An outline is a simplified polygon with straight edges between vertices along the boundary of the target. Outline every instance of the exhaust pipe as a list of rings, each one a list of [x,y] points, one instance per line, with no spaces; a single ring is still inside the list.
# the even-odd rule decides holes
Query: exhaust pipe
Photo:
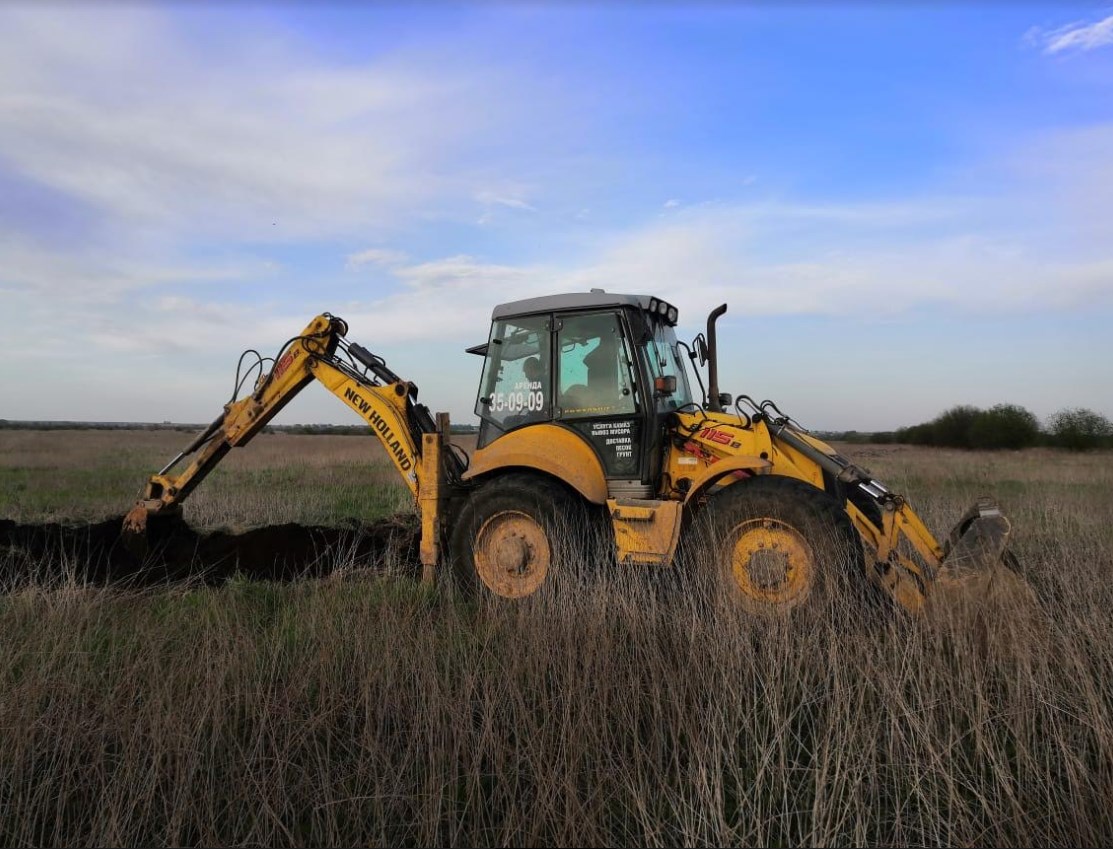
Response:
[[[708,389],[708,407],[711,412],[723,412],[723,407],[720,401],[720,396],[718,379],[717,348],[715,324],[718,318],[727,311],[727,304],[722,304],[710,312],[707,323],[708,369],[709,384]]]

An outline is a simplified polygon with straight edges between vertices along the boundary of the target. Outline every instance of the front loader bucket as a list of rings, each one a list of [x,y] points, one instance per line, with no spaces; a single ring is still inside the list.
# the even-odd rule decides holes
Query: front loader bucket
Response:
[[[1011,524],[1001,512],[997,504],[988,498],[980,498],[966,513],[951,532],[944,546],[944,559],[937,580],[947,583],[971,587],[985,580],[1001,563],[1011,532]]]
[[[1011,524],[991,498],[980,498],[954,527],[944,546],[944,557],[929,595],[928,606],[933,611],[968,609],[982,610],[989,604],[1014,607],[1018,604],[1030,606],[1036,603],[1035,595],[1022,577],[1011,568],[1016,562],[1007,548],[1011,532]]]

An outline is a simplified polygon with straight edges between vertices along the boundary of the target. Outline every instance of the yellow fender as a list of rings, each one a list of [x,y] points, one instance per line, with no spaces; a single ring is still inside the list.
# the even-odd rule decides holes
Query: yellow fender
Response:
[[[580,493],[589,503],[602,505],[607,501],[608,493],[604,470],[596,454],[587,442],[572,430],[546,423],[528,426],[504,435],[473,454],[465,479],[477,478],[500,469],[516,467],[538,470],[559,479]]]
[[[733,472],[742,470],[754,472],[756,474],[768,474],[772,467],[772,462],[757,456],[743,455],[727,457],[706,467],[697,475],[691,479],[691,484],[685,497],[685,503],[690,502],[704,490],[723,477]]]

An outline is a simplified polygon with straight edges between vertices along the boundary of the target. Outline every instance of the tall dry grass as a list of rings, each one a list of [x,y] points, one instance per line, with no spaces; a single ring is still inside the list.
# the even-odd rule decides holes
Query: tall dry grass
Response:
[[[25,588],[0,600],[0,844],[794,845],[798,844],[1105,845],[1113,841],[1113,590],[1109,589],[1113,527],[1113,464],[1107,454],[1073,467],[1059,455],[957,455],[913,450],[862,458],[910,494],[927,515],[953,520],[991,476],[1005,490],[1024,572],[1042,597],[1046,618],[1034,622],[1000,609],[986,622],[969,617],[952,628],[864,617],[856,606],[779,621],[757,620],[666,576],[630,569],[598,573],[590,563],[569,564],[540,595],[514,605],[469,602],[394,579],[331,580],[287,586],[235,582],[222,588],[133,593],[68,586]]]

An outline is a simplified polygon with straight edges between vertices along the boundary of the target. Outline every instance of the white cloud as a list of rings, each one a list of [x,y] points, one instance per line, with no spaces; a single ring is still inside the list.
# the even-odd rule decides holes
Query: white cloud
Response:
[[[485,190],[477,193],[475,198],[477,202],[487,207],[500,206],[511,209],[532,212],[537,212],[536,208],[524,200],[520,193],[498,192],[490,190]]]
[[[1087,51],[1113,44],[1113,14],[1100,20],[1092,22],[1076,22],[1048,31],[1038,27],[1031,28],[1025,35],[1025,40],[1042,46],[1044,53],[1049,55],[1071,50]]]
[[[595,239],[597,248],[587,255],[559,261],[540,250],[535,259],[511,265],[461,253],[412,263],[402,251],[372,247],[348,256],[348,268],[379,265],[396,284],[351,292],[344,302],[320,302],[326,283],[305,291],[287,289],[281,309],[266,305],[205,307],[195,298],[173,292],[136,303],[120,302],[131,289],[164,281],[215,282],[257,279],[264,269],[259,263],[165,267],[73,260],[49,252],[0,246],[0,283],[46,294],[59,281],[96,304],[103,318],[88,340],[95,346],[156,346],[157,338],[135,328],[156,327],[172,319],[177,345],[198,350],[229,348],[252,340],[228,340],[211,331],[215,315],[230,317],[278,344],[322,308],[332,309],[373,334],[376,342],[393,346],[431,338],[466,341],[483,332],[494,304],[539,295],[601,287],[611,291],[659,293],[679,304],[688,323],[721,301],[732,303],[732,316],[881,315],[937,305],[961,312],[995,313],[1070,308],[1113,301],[1113,258],[1104,239],[1113,216],[1113,193],[1105,193],[1095,175],[1113,176],[1113,169],[1102,170],[1103,133],[1053,137],[1014,156],[1010,166],[1026,175],[1027,190],[1001,198],[935,197],[914,201],[817,204],[778,202],[694,205]],[[1093,189],[1085,204],[1075,192]],[[1085,240],[1085,222],[1092,224],[1092,239]],[[73,329],[80,336],[83,319]]]
[[[220,385],[242,346],[276,347],[324,308],[343,314],[357,337],[417,377],[431,370],[451,393],[475,389],[463,366],[427,353],[435,347],[480,341],[497,302],[600,286],[610,291],[657,292],[680,304],[688,328],[698,324],[711,306],[728,300],[731,322],[792,315],[870,316],[942,306],[953,313],[1035,312],[1107,304],[1113,296],[1113,126],[1060,132],[995,153],[1000,164],[977,163],[955,191],[942,186],[926,196],[829,203],[746,190],[729,202],[691,204],[672,197],[642,220],[623,220],[622,201],[594,203],[599,176],[554,167],[552,150],[514,134],[515,145],[492,146],[511,124],[540,138],[556,118],[514,98],[497,75],[387,53],[363,64],[338,65],[280,38],[238,39],[235,49],[191,42],[161,11],[126,5],[25,14],[0,5],[0,173],[42,187],[97,226],[71,240],[57,231],[48,245],[29,216],[0,234],[0,288],[5,314],[15,316],[4,339],[5,356],[87,353],[87,380],[73,390],[99,400],[113,372],[158,362],[168,348],[189,354],[189,382]],[[1048,53],[1098,47],[1108,20],[1043,35]],[[455,226],[478,218],[478,223],[514,222],[513,242]],[[349,274],[320,275],[317,254],[335,258],[358,245],[374,245],[344,256]],[[291,276],[313,272],[313,283],[291,282],[267,255],[280,245]],[[506,162],[520,162],[531,183],[516,182]],[[154,385],[134,383],[138,410]],[[574,142],[585,150],[600,142],[585,131]],[[170,383],[182,371],[167,360]]]
[[[772,201],[691,206],[597,239],[598,250],[573,262],[536,261],[519,265],[498,264],[463,255],[391,268],[404,289],[356,309],[392,341],[434,333],[440,337],[472,338],[496,303],[531,296],[601,287],[609,291],[658,293],[676,302],[689,323],[723,300],[732,303],[731,321],[741,316],[827,315],[832,316],[891,315],[938,305],[960,313],[992,315],[1113,303],[1113,260],[1105,236],[1113,216],[1113,192],[1103,192],[1098,175],[1112,174],[1104,133],[1052,137],[1016,153],[1009,162],[1012,189],[999,196],[935,196],[917,200],[819,204]],[[1073,192],[1087,186],[1093,191],[1085,202]]]
[[[457,255],[389,268],[402,287],[380,298],[354,300],[342,312],[354,329],[365,328],[379,344],[394,345],[432,339],[466,341],[482,334],[497,303],[542,295],[601,287],[611,292],[658,293],[679,304],[686,324],[698,324],[709,308],[725,300],[732,305],[730,321],[793,315],[882,316],[939,305],[960,313],[992,315],[1113,303],[1113,257],[1086,252],[1049,253],[1029,234],[994,233],[981,216],[994,213],[967,200],[938,198],[922,203],[817,205],[765,204],[718,205],[686,209],[666,221],[656,220],[608,238],[599,252],[576,263],[535,262],[516,265],[490,262],[473,256]],[[290,315],[284,325],[295,325],[303,317]]]
[[[974,223],[968,206],[954,205],[959,211],[942,233],[921,234],[919,224],[938,221],[938,199],[917,215],[909,203],[816,207],[724,205],[687,209],[665,222],[658,219],[608,239],[603,250],[578,262],[505,264],[463,254],[386,267],[397,285],[341,301],[321,302],[327,283],[287,295],[282,303],[226,304],[170,293],[55,313],[35,291],[15,291],[14,313],[22,318],[7,343],[16,348],[41,350],[41,327],[104,364],[105,374],[124,356],[138,369],[159,368],[174,382],[166,351],[187,354],[197,405],[181,409],[207,409],[226,400],[228,372],[241,348],[251,345],[268,354],[322,309],[331,309],[349,321],[351,336],[387,358],[395,369],[420,383],[437,406],[460,412],[471,407],[477,364],[459,350],[484,338],[493,306],[501,302],[598,286],[613,292],[649,292],[663,295],[680,306],[684,333],[698,328],[710,307],[725,301],[732,307],[724,326],[757,327],[784,315],[824,315],[853,322],[942,305],[953,313],[993,315],[1113,304],[1113,257],[1063,253],[1051,256],[1032,240],[965,232]],[[136,389],[131,413],[101,417],[190,418],[190,412],[174,412],[162,398],[158,415],[143,413],[146,395]],[[342,420],[329,398],[309,392],[313,406],[296,415],[313,420]],[[136,385],[151,386],[157,378],[153,372]]]
[[[1087,246],[1078,240],[1066,250],[1056,243],[1058,233],[1041,234],[1048,225],[1044,217],[1018,222],[1008,211],[1015,198],[978,204],[969,200],[937,198],[926,200],[918,211],[914,204],[764,205],[726,205],[684,210],[683,214],[640,229],[614,241],[597,262],[570,276],[582,286],[605,285],[607,289],[656,292],[675,300],[688,315],[703,313],[717,302],[730,301],[750,316],[885,314],[939,305],[961,313],[1022,312],[1047,308],[1069,308],[1113,302],[1113,254],[1096,240]],[[1113,219],[1108,206],[1100,221]]]
[[[479,136],[505,130],[506,113],[494,105],[510,98],[490,99],[491,78],[449,67],[431,71],[401,55],[386,55],[361,66],[336,66],[289,43],[231,52],[190,41],[154,12],[96,7],[32,14],[0,8],[0,30],[5,33],[5,49],[0,55],[0,166],[89,206],[128,230],[172,229],[178,238],[208,236],[285,242],[385,227],[428,205],[462,205],[475,189],[459,163]],[[529,206],[513,196],[493,200],[509,205]]]
[[[463,340],[485,335],[492,309],[497,303],[548,294],[569,286],[565,272],[539,264],[515,266],[486,262],[468,255],[457,255],[392,270],[404,287],[400,291],[366,304],[353,304],[352,311],[363,326],[374,328],[378,339],[388,343],[410,340],[447,339]]]
[[[0,238],[0,290],[22,291],[64,302],[68,306],[117,303],[126,294],[179,284],[198,285],[260,280],[271,276],[280,269],[274,261],[252,258],[201,263],[195,260],[174,261],[172,256],[155,257],[141,253],[117,255],[109,248],[96,247],[61,251],[36,245],[33,241],[10,236]]]
[[[374,265],[382,267],[388,267],[402,264],[408,259],[407,254],[401,251],[382,248],[370,248],[359,252],[351,254],[347,257],[346,268],[350,270],[356,270],[367,265]]]

